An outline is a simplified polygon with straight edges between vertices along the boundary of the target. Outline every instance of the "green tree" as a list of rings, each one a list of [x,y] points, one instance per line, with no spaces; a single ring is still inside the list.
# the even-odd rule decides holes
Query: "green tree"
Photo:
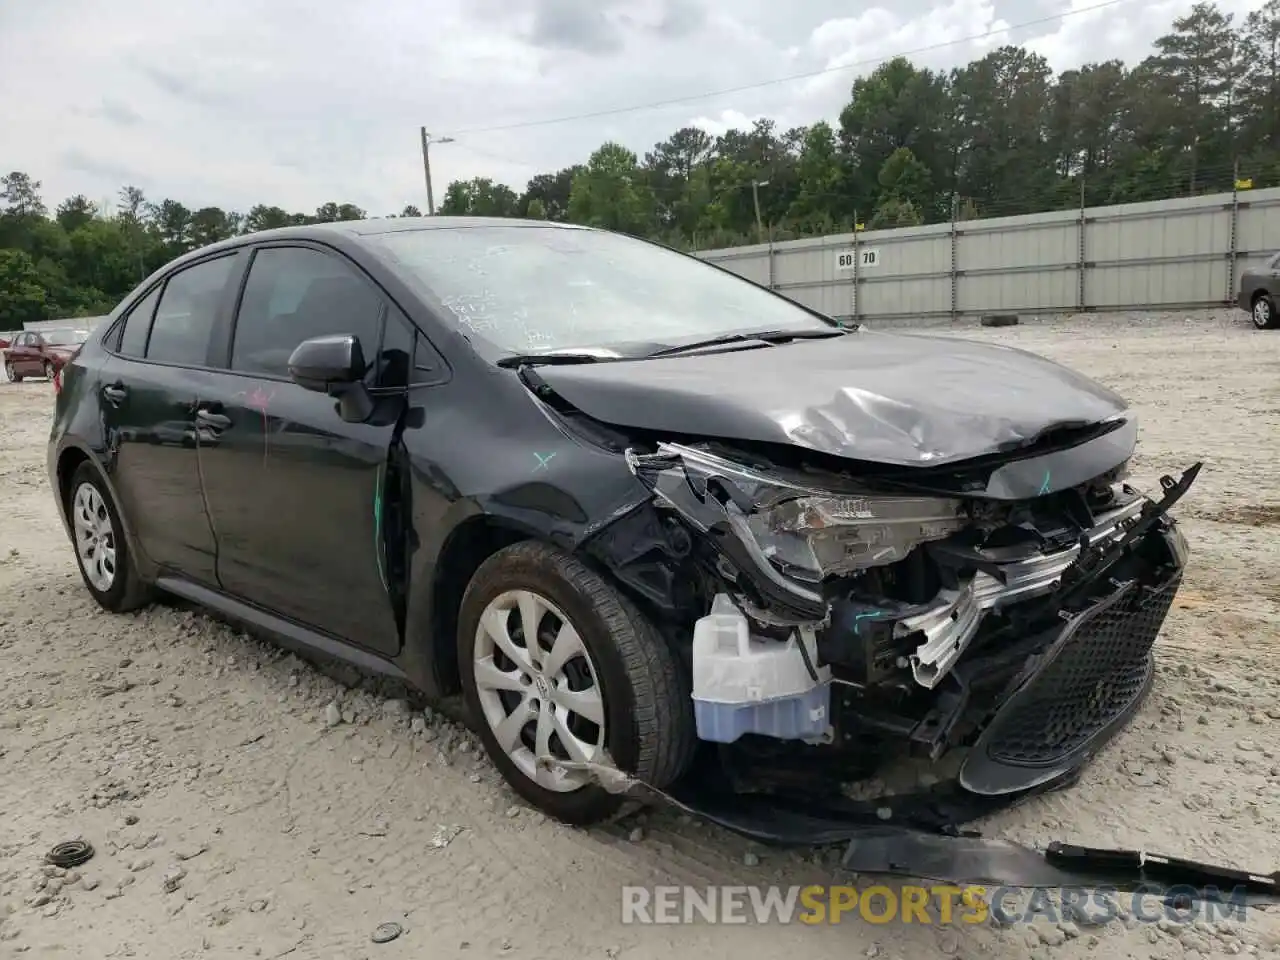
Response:
[[[170,259],[188,251],[194,247],[191,239],[192,213],[186,206],[175,200],[165,199],[159,204],[148,205],[148,218],[152,229],[164,251],[166,258]]]
[[[1240,80],[1238,100],[1241,125],[1241,140],[1246,150],[1253,155],[1261,151],[1280,154],[1280,0],[1270,0],[1265,5],[1248,14],[1240,38],[1240,59],[1244,66]]]
[[[366,212],[355,204],[328,202],[318,207],[312,221],[320,223],[360,220],[368,217]]]
[[[251,233],[288,226],[296,223],[295,216],[290,214],[281,207],[264,205],[259,204],[251,207],[244,220],[244,232]]]
[[[940,74],[916,68],[904,58],[894,58],[853,83],[850,101],[840,114],[839,141],[842,157],[842,174],[845,185],[842,214],[871,209],[880,194],[878,173],[895,150],[907,147],[926,168],[934,186],[950,187],[957,160],[957,128],[954,116],[958,104],[951,81]]]
[[[1162,82],[1161,89],[1177,108],[1177,122],[1170,127],[1170,144],[1177,152],[1177,168],[1185,172],[1189,192],[1196,193],[1203,170],[1208,167],[1210,186],[1220,189],[1234,156],[1238,108],[1234,100],[1240,73],[1236,36],[1232,27],[1232,15],[1224,13],[1213,4],[1201,2],[1194,5],[1188,14],[1174,21],[1172,31],[1156,40],[1156,55],[1148,62],[1153,73]]]
[[[34,181],[27,173],[15,171],[0,178],[0,199],[4,199],[6,212],[19,217],[45,217],[47,210],[40,195],[41,181]]]
[[[841,191],[845,178],[838,153],[835,130],[823,120],[815,124],[806,131],[796,167],[796,191],[787,213],[788,220],[811,230],[825,230],[833,225],[831,210],[845,203]]]
[[[440,215],[460,216],[513,217],[518,215],[519,199],[513,190],[488,178],[476,178],[469,181],[454,181],[447,189],[439,209]]]
[[[541,202],[546,212],[546,218],[550,220],[561,221],[567,217],[570,192],[574,176],[584,168],[579,164],[558,171],[554,174],[539,174],[530,180],[520,200],[520,214],[527,216],[529,205],[535,199]]]
[[[877,208],[868,224],[869,229],[886,229],[919,225],[922,221],[919,210],[911,201],[893,196],[888,196]]]
[[[240,214],[224,212],[220,207],[204,207],[191,214],[189,224],[189,237],[193,249],[228,239],[240,232],[241,218]]]
[[[56,213],[56,220],[61,227],[69,233],[93,220],[98,215],[97,206],[80,193],[60,203]]]
[[[45,319],[46,292],[40,275],[30,256],[21,250],[9,249],[0,249],[0,329],[21,329],[26,322]]]
[[[917,213],[927,203],[931,195],[930,174],[926,166],[917,159],[909,148],[901,147],[894,151],[886,160],[880,169],[877,179],[881,190],[879,208],[883,208],[886,203],[909,204]]]
[[[611,142],[603,145],[592,154],[585,169],[573,178],[568,209],[568,218],[575,222],[626,232],[644,234],[655,221],[653,193],[643,179],[634,153],[617,143]]]

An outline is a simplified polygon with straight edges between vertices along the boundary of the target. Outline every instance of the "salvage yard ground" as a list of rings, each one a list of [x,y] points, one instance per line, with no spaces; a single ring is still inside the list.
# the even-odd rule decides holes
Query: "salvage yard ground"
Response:
[[[1177,927],[1120,920],[1099,927],[870,925],[855,919],[838,926],[622,926],[623,886],[833,882],[831,853],[764,850],[667,812],[584,833],[548,821],[513,799],[467,733],[369,683],[347,689],[323,671],[202,615],[163,605],[122,618],[100,613],[83,588],[51,499],[44,466],[52,387],[37,380],[0,388],[0,957],[177,957],[406,958],[765,958],[1086,957],[1178,958],[1205,955],[1280,955],[1280,911],[1251,911],[1246,922]],[[1146,487],[1202,458],[1207,467],[1178,511],[1193,551],[1187,577],[1160,640],[1156,690],[1132,726],[1095,762],[1077,788],[1039,799],[981,825],[985,832],[1040,843],[1053,839],[1137,847],[1266,871],[1280,868],[1280,335],[1254,332],[1240,313],[1083,317],[990,331],[968,324],[949,332],[1019,346],[1070,364],[1129,397],[1144,425],[1134,478]],[[51,845],[78,835],[98,848],[79,880],[41,880],[40,858]],[[374,928],[392,920],[405,930],[391,943],[371,943]]]

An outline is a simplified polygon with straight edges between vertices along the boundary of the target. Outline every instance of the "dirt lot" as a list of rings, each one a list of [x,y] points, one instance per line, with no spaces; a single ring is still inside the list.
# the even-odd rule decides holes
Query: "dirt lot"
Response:
[[[1157,957],[1280,952],[1280,911],[1251,911],[1246,922],[1156,927],[1125,918],[1101,926],[873,925],[854,920],[838,926],[623,926],[620,887],[630,884],[803,883],[830,879],[831,855],[754,849],[736,838],[667,813],[586,833],[549,822],[514,800],[464,731],[365,686],[345,687],[324,672],[202,615],[163,606],[122,618],[101,614],[84,592],[43,471],[52,387],[39,380],[0,389],[0,957],[313,957],[710,958],[842,957]],[[982,823],[984,831],[1041,843],[1053,839],[1140,847],[1270,871],[1280,866],[1280,334],[1254,333],[1239,314],[1064,319],[988,333],[971,326],[956,333],[1014,344],[1071,364],[1129,396],[1144,422],[1136,478],[1145,485],[1202,457],[1207,468],[1180,511],[1193,551],[1192,565],[1160,643],[1158,686],[1135,724],[1096,761],[1081,785]],[[39,857],[56,842],[81,835],[99,851],[77,877],[44,878]],[[399,940],[376,945],[371,932],[387,920],[404,926]]]

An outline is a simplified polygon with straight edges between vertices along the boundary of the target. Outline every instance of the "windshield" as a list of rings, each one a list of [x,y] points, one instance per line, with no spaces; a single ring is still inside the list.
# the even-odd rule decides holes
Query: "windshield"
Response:
[[[72,346],[82,344],[86,338],[85,332],[79,331],[62,331],[60,332],[50,332],[43,334],[44,339],[46,344],[52,346]]]
[[[441,301],[467,333],[513,353],[679,343],[743,331],[824,329],[835,325],[743,279],[676,252],[623,235],[593,230],[516,226],[423,229],[376,235],[366,238]]]

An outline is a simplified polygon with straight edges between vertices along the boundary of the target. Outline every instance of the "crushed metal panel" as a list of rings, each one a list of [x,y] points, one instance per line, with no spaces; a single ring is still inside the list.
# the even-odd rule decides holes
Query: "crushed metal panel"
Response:
[[[565,401],[602,422],[649,431],[788,445],[853,460],[888,466],[919,467],[951,464],[1017,449],[1056,427],[1099,424],[1128,411],[1125,402],[1110,390],[1041,356],[1013,348],[947,337],[880,333],[863,329],[832,339],[749,349],[723,350],[641,362],[544,367],[539,374]]]

